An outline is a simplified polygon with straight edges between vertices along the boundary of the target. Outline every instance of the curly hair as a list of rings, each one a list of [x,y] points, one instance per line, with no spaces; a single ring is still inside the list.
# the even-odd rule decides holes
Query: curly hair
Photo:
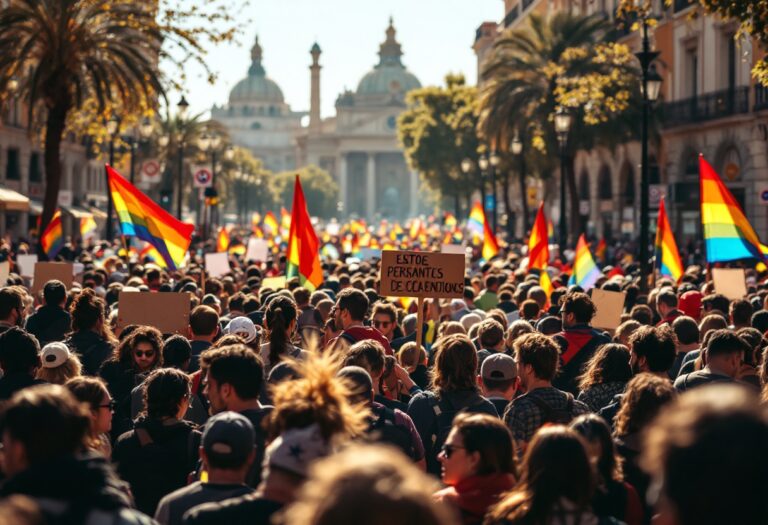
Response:
[[[611,343],[600,346],[597,351],[587,363],[585,371],[579,378],[579,389],[583,391],[593,386],[606,383],[617,382],[628,382],[632,377],[632,370],[630,364],[630,354],[628,349],[624,344]]]
[[[615,418],[615,430],[614,434],[618,437],[624,437],[641,431],[653,420],[663,406],[675,398],[676,392],[670,381],[648,373],[642,373],[637,375],[628,383],[617,414]]]
[[[448,392],[464,390],[477,390],[476,373],[478,364],[477,352],[472,342],[466,335],[454,334],[442,338],[436,343],[434,367],[431,372],[431,388],[439,396]]]
[[[120,343],[114,351],[112,359],[119,362],[123,369],[131,369],[135,368],[135,363],[133,355],[133,351],[136,346],[141,343],[148,343],[152,345],[156,357],[152,368],[155,369],[161,367],[163,363],[162,351],[163,347],[163,340],[161,332],[154,327],[146,326],[138,326],[126,337]]]
[[[107,317],[107,306],[105,301],[101,298],[90,288],[86,288],[75,297],[71,303],[69,311],[72,318],[72,328],[73,332],[85,331],[94,329],[101,320],[102,324],[102,329],[100,335],[111,342],[116,342],[116,339],[105,321]]]

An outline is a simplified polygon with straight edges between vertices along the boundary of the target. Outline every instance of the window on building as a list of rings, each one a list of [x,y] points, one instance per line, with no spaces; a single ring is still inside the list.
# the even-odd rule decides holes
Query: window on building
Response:
[[[699,175],[699,163],[698,156],[696,152],[690,149],[686,157],[686,162],[684,172],[686,178],[693,179],[698,179]]]
[[[624,191],[623,200],[626,205],[633,205],[635,201],[635,180],[634,171],[628,164],[625,166]]]
[[[737,60],[736,53],[737,53],[734,35],[726,35],[727,43],[727,71],[728,89],[732,91],[736,86],[736,68]]]
[[[589,177],[587,171],[583,170],[580,175],[579,182],[579,194],[580,200],[585,201],[590,201]]]
[[[652,154],[649,158],[648,177],[649,175],[649,184],[661,184],[660,169],[656,157]]]
[[[29,181],[37,183],[42,182],[42,172],[40,160],[40,154],[35,152],[30,155],[29,170]]]
[[[688,93],[686,94],[690,97],[696,97],[699,93],[699,87],[698,83],[699,69],[698,54],[697,49],[694,48],[687,51],[686,77],[686,84],[688,88]]]
[[[20,180],[21,176],[20,165],[20,154],[18,149],[14,148],[9,148],[7,151],[7,162],[5,178],[8,180]]]
[[[613,196],[611,173],[610,169],[607,165],[603,165],[600,170],[598,181],[599,181],[598,190],[598,195],[600,200],[612,200]]]

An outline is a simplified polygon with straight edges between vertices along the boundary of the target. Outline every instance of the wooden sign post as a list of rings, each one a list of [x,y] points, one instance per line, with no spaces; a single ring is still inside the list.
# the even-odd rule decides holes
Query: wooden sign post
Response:
[[[424,317],[423,307],[425,298],[462,298],[464,291],[465,256],[461,254],[384,250],[382,254],[380,274],[380,295],[386,297],[417,297],[417,325],[416,330],[417,344],[421,348]]]

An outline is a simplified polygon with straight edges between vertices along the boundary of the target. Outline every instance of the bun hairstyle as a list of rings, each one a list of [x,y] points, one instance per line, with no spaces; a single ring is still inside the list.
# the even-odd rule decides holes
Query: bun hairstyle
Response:
[[[264,321],[269,334],[270,351],[269,352],[269,366],[272,367],[280,362],[290,343],[287,331],[292,321],[296,320],[298,316],[298,309],[295,302],[289,297],[278,295],[269,301],[266,308]]]

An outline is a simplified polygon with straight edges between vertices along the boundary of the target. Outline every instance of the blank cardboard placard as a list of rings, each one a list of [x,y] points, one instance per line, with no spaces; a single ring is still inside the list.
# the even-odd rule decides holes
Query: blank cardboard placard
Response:
[[[74,277],[74,265],[70,263],[44,262],[37,262],[34,266],[34,277],[32,285],[32,292],[35,294],[42,289],[47,282],[51,280],[58,280],[65,284],[67,289],[71,288]]]
[[[4,261],[0,263],[0,286],[5,286],[10,273],[10,261]]]
[[[30,277],[30,278],[34,275],[34,271],[35,265],[38,260],[38,256],[35,254],[22,254],[17,256],[16,262],[19,275],[23,277]]]
[[[269,247],[266,240],[252,237],[248,240],[248,244],[245,259],[247,261],[251,261],[266,262],[269,251]]]
[[[185,292],[180,293],[162,292],[120,292],[118,300],[118,326],[122,328],[132,324],[153,326],[165,334],[176,333],[186,335],[189,323],[190,307],[190,295]]]
[[[358,256],[362,261],[369,261],[375,259],[381,259],[381,251],[380,249],[364,247],[359,249]]]
[[[613,330],[620,325],[626,296],[626,292],[619,292],[596,289],[592,289],[592,300],[596,307],[596,314],[591,323],[593,327]]]
[[[232,271],[229,264],[228,253],[224,252],[220,252],[216,253],[205,253],[205,267],[210,278],[215,278],[224,275]]]
[[[736,268],[712,268],[712,275],[716,293],[725,295],[730,300],[735,300],[744,298],[747,294],[747,292],[744,269]]]
[[[279,276],[277,277],[272,277],[264,278],[261,282],[260,287],[263,289],[268,288],[274,290],[279,290],[285,288],[286,282],[286,276]]]
[[[458,254],[466,255],[466,246],[459,244],[442,244],[441,249],[441,253]]]
[[[462,298],[464,291],[465,259],[464,254],[452,254],[428,252],[396,251],[384,250],[382,254],[382,258],[380,274],[380,295],[394,297]]]

